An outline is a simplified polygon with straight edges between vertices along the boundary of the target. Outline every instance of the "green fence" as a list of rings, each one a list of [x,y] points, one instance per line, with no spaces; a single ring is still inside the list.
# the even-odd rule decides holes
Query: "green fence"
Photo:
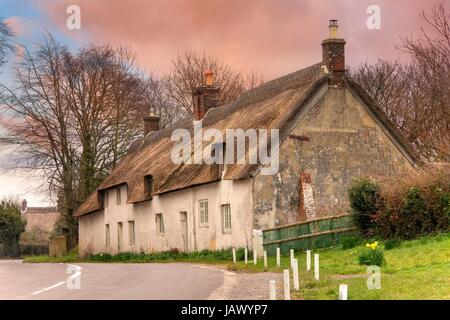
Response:
[[[331,217],[312,220],[304,222],[263,230],[263,246],[269,255],[275,255],[277,247],[280,247],[282,254],[288,253],[289,249],[302,250],[331,247],[337,245],[342,237],[355,234],[356,230],[352,223],[351,219],[349,215],[343,215],[339,216]]]

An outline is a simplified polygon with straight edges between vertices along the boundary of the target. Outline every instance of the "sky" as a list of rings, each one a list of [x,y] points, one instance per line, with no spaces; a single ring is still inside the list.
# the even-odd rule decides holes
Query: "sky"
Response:
[[[172,59],[185,50],[193,50],[213,55],[230,65],[237,71],[245,73],[255,71],[261,73],[266,81],[321,61],[321,41],[328,37],[328,19],[339,19],[339,36],[346,39],[346,62],[351,68],[365,62],[373,62],[379,59],[406,59],[395,46],[401,44],[401,37],[418,37],[423,24],[420,15],[423,10],[429,11],[434,1],[430,0],[223,0],[40,0],[0,0],[0,17],[9,23],[16,35],[17,42],[29,47],[41,37],[43,32],[51,32],[57,40],[75,50],[90,43],[129,46],[136,52],[137,64],[146,71],[157,76],[163,75],[169,71]],[[28,173],[5,170],[6,164],[11,162],[10,150],[0,150],[0,198],[14,194],[22,198],[26,197],[30,205],[45,205],[51,202],[44,187],[41,193],[34,192],[41,180],[31,182]],[[81,15],[81,28],[74,30],[67,29],[66,22],[70,15],[66,11],[70,5],[78,5]],[[380,7],[380,29],[369,30],[366,20],[372,15],[366,11],[371,4]],[[0,81],[9,84],[12,80],[11,67],[16,59],[11,56],[10,63],[0,71]],[[450,0],[443,0],[445,6],[450,9]],[[5,131],[0,129],[0,137]]]

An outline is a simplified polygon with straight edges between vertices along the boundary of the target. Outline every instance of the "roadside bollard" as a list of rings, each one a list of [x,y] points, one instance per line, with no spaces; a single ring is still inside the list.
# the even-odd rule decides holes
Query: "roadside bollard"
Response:
[[[311,269],[311,250],[307,250],[306,253],[306,267],[307,271],[310,271]]]
[[[297,259],[293,259],[293,285],[295,290],[298,291],[299,289],[299,282],[298,265],[298,261]]]
[[[319,281],[319,254],[314,254],[314,276],[315,280]]]
[[[269,300],[276,300],[276,282],[275,280],[271,280],[269,283]]]
[[[340,284],[339,287],[339,300],[347,300],[348,292],[348,288],[347,284]]]
[[[278,246],[276,249],[276,259],[277,267],[280,267],[281,263],[281,258],[280,249]]]
[[[267,268],[267,251],[265,250],[263,254],[264,266],[264,268]]]
[[[287,269],[285,270],[284,271],[284,300],[290,300],[290,287],[289,270]]]

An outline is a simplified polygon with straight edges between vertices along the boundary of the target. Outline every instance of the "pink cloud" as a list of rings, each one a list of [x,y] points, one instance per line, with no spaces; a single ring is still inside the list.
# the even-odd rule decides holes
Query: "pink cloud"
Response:
[[[147,70],[162,74],[170,68],[170,61],[180,52],[188,48],[201,51],[205,51],[218,57],[230,64],[236,69],[246,72],[253,70],[261,71],[267,79],[287,73],[321,60],[321,41],[327,37],[328,19],[339,18],[341,26],[341,35],[347,39],[347,64],[356,65],[367,60],[372,61],[378,58],[395,59],[399,52],[394,48],[399,42],[399,37],[414,34],[420,31],[421,22],[419,15],[422,10],[427,10],[432,6],[432,1],[414,0],[358,0],[336,0],[332,1],[292,0],[277,1],[265,0],[229,0],[225,1],[213,0],[154,0],[150,1],[132,0],[64,0],[56,2],[49,0],[34,0],[67,35],[76,39],[86,38],[95,43],[110,43],[130,46],[136,50],[139,64]],[[78,31],[70,31],[65,28],[66,8],[72,4],[80,5],[82,18],[82,29]],[[371,31],[366,28],[366,8],[372,4],[378,4],[382,11],[382,30]]]

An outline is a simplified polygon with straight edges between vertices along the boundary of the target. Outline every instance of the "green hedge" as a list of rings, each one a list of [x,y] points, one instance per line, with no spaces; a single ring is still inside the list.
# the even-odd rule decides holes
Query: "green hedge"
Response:
[[[350,204],[354,223],[362,235],[380,237],[384,239],[413,239],[424,235],[448,231],[450,227],[450,170],[429,169],[420,171],[415,175],[407,176],[393,180],[385,180],[381,184],[367,178],[359,178],[354,180],[349,192]]]

